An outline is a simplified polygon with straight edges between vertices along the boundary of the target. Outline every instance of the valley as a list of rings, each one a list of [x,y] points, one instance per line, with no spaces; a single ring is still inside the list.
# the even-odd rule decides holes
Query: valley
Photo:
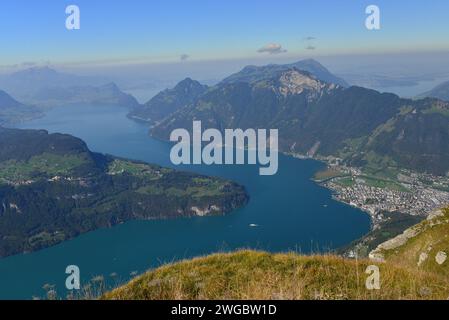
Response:
[[[193,248],[186,256],[215,252],[220,243],[233,250],[245,246],[261,248],[276,252],[299,248],[303,252],[313,252],[312,238],[319,251],[345,248],[342,254],[348,257],[366,256],[373,247],[424,218],[429,211],[448,202],[447,156],[447,103],[435,99],[411,100],[358,87],[347,87],[344,82],[328,83],[308,71],[299,70],[295,66],[312,64],[308,61],[293,65],[256,67],[251,66],[211,87],[204,86],[188,77],[173,88],[162,91],[147,103],[133,108],[110,108],[116,103],[111,100],[89,102],[76,97],[84,91],[65,91],[75,95],[76,104],[46,110],[46,116],[18,126],[25,128],[44,128],[53,132],[64,132],[80,137],[101,154],[81,146],[57,154],[44,149],[0,161],[0,183],[7,201],[1,207],[6,227],[25,212],[50,212],[40,217],[40,224],[33,220],[2,240],[6,245],[5,255],[22,252],[39,251],[59,259],[71,253],[60,251],[70,246],[84,252],[87,244],[80,235],[99,228],[121,226],[110,229],[121,241],[116,242],[100,261],[86,252],[77,256],[81,262],[90,256],[89,270],[120,272],[127,277],[133,272],[124,259],[115,270],[110,267],[116,259],[130,254],[127,250],[143,239],[155,244],[139,250],[156,259],[172,259],[184,250],[183,243],[187,240]],[[178,168],[170,161],[168,140],[173,128],[184,128],[188,132],[194,120],[202,121],[205,130],[216,128],[279,128],[279,171],[265,182],[246,165],[238,169],[232,167],[182,164],[179,172],[167,168]],[[161,228],[179,242],[165,242],[160,249],[157,244],[167,239],[159,232],[160,224],[153,221],[176,217],[190,217],[186,221],[179,219]],[[134,253],[135,269],[159,266],[160,262],[141,261]],[[331,74],[314,62],[314,67],[322,79],[332,79]],[[215,222],[206,218],[232,211],[237,212]],[[29,202],[19,200],[34,191],[33,208],[25,206]],[[102,236],[95,232],[86,238],[92,243],[102,242]],[[149,224],[127,226],[126,220],[146,220]],[[193,241],[200,231],[205,242],[200,246]],[[63,213],[53,226],[50,222],[57,211]],[[45,279],[43,275],[35,280],[34,289]],[[365,211],[371,218],[371,230],[368,219],[358,209]],[[26,262],[27,258],[17,255],[12,257]],[[41,194],[34,192],[36,185],[43,190]],[[9,146],[4,152],[17,152]],[[41,201],[46,194],[51,201]],[[198,226],[196,218],[205,220]],[[148,165],[147,161],[165,166]],[[130,235],[141,227],[141,233]],[[47,265],[45,258],[40,264]]]
[[[69,4],[52,1],[3,0],[1,7],[0,94],[0,300],[55,300],[51,304],[76,304],[71,300],[150,300],[150,318],[266,317],[279,318],[303,314],[303,305],[293,300],[449,300],[449,43],[447,39],[449,2],[387,1],[261,1],[77,1]],[[313,313],[331,310],[314,302]],[[330,303],[345,304],[342,314],[351,313],[352,303]],[[115,301],[109,307],[128,312]]]
[[[174,166],[169,157],[171,144],[149,137],[147,125],[126,118],[127,110],[123,108],[112,108],[108,106],[78,106],[67,108],[55,108],[47,112],[46,116],[20,125],[22,129],[44,128],[51,133],[63,132],[80,138],[87,143],[90,149],[102,154],[112,154],[120,159],[136,159],[131,162],[155,163],[164,167],[235,182],[244,187],[249,197],[247,204],[226,215],[193,216],[189,218],[163,219],[132,219],[111,228],[101,228],[82,234],[53,246],[27,254],[20,254],[0,259],[0,298],[29,298],[33,296],[41,297],[46,292],[41,288],[46,284],[54,285],[59,295],[65,297],[66,293],[64,271],[68,264],[77,264],[81,270],[83,284],[101,274],[108,284],[114,284],[117,279],[127,280],[139,273],[167,262],[222,251],[230,251],[242,248],[257,248],[275,252],[295,250],[305,253],[320,251],[325,252],[341,247],[361,237],[369,231],[370,223],[368,215],[357,209],[333,200],[329,191],[310,180],[313,174],[322,168],[322,163],[312,160],[301,160],[279,154],[279,172],[272,176],[260,176],[257,167],[252,165],[225,166],[192,165]],[[111,173],[122,171],[122,165],[111,167]],[[188,190],[192,195],[197,194],[196,190]],[[156,194],[160,190],[150,190]]]
[[[169,106],[171,111],[150,124],[150,135],[167,141],[170,131],[176,128],[189,128],[189,120],[200,120],[209,128],[237,127],[242,129],[271,127],[279,129],[279,151],[295,157],[316,159],[327,164],[328,168],[316,181],[333,192],[334,199],[364,210],[372,218],[372,233],[382,228],[392,220],[390,215],[397,213],[423,218],[430,212],[449,203],[449,103],[433,98],[405,99],[389,93],[383,93],[359,87],[350,87],[343,81],[335,77],[315,60],[306,60],[284,65],[248,66],[212,87],[194,92],[190,95],[188,86],[178,92],[177,87],[170,91],[162,92],[157,100],[151,100],[138,111],[149,115],[167,109],[161,98],[169,93],[165,101],[177,101]]]

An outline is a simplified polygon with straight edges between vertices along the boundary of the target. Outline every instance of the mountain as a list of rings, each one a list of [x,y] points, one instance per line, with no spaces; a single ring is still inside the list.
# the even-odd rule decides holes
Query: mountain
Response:
[[[210,89],[193,104],[179,110],[161,122],[152,129],[152,133],[159,138],[166,139],[170,136],[167,134],[176,128],[190,128],[194,119],[203,121],[204,126],[216,128],[277,128],[281,129],[289,127],[292,122],[300,121],[294,115],[301,116],[306,110],[310,102],[319,99],[328,92],[342,90],[339,86],[322,82],[316,79],[309,73],[292,68],[286,71],[279,71],[272,75],[272,78],[251,82],[233,82],[229,83],[225,82]]]
[[[42,115],[40,111],[33,107],[23,105],[17,101],[4,91],[0,90],[0,125],[9,125],[28,120],[38,117]]]
[[[160,121],[167,116],[187,105],[192,103],[208,89],[208,87],[200,83],[189,78],[186,78],[171,89],[166,89],[158,94],[149,101],[143,105],[134,109],[129,115],[132,118],[152,123],[155,123]]]
[[[177,128],[191,128],[193,120],[201,120],[204,128],[217,128],[221,130],[228,128],[271,128],[279,130],[279,147],[282,152],[322,157],[339,157],[346,163],[357,166],[381,169],[386,166],[406,168],[423,172],[445,175],[449,170],[449,104],[435,99],[414,100],[401,98],[396,95],[358,87],[347,88],[320,80],[311,73],[293,68],[267,72],[263,77],[252,77],[250,81],[232,81],[226,80],[208,90],[193,103],[189,103],[151,128],[151,134],[161,139],[168,140],[170,132]]]
[[[200,83],[189,78],[178,83],[174,88],[165,90],[161,92],[144,105],[133,110],[129,115],[132,118],[155,124],[174,112],[194,102],[210,88]],[[251,82],[269,79],[275,74],[295,68],[299,70],[310,72],[315,77],[325,82],[337,84],[344,87],[349,86],[345,81],[331,74],[328,70],[315,60],[309,59],[290,64],[282,65],[271,65],[258,67],[254,66],[250,66],[246,67],[241,71],[223,80],[221,84],[228,84],[240,82]]]
[[[59,134],[50,134],[43,130],[29,130],[0,128],[0,257],[37,250],[51,246],[97,228],[108,227],[133,219],[154,219],[224,214],[247,203],[247,195],[243,187],[230,181],[184,172],[179,172],[157,166],[91,152],[83,141],[69,135]]]
[[[359,166],[370,164],[381,168],[387,165],[393,167],[401,167],[439,175],[447,175],[449,171],[449,103],[433,99],[428,99],[415,101],[404,99],[400,99],[401,106],[398,113],[380,125],[368,135],[360,137],[356,140],[347,141],[346,148],[343,152],[349,152],[352,156],[351,162]]]
[[[139,106],[139,104],[134,97],[121,91],[115,83],[111,83],[101,86],[84,86],[62,87],[49,87],[43,88],[36,92],[32,99],[33,103],[41,107],[52,107],[77,104],[91,104],[112,105],[123,106],[131,109]]]
[[[67,87],[78,86],[82,84],[85,86],[100,86],[108,81],[99,77],[79,76],[67,73],[63,73],[46,66],[47,67],[35,67],[21,70],[11,74],[0,76],[0,87],[13,95],[21,101],[28,104],[34,103],[33,96],[39,91],[45,88],[54,87],[62,88]]]
[[[100,77],[80,76],[57,71],[48,67],[34,67],[0,77],[0,86],[15,96],[22,102],[27,105],[33,105],[39,108],[46,108],[74,104],[103,104],[124,106],[132,109],[139,105],[136,99],[130,95],[121,91],[115,83],[111,83]]]
[[[437,86],[433,89],[427,92],[420,95],[419,98],[427,97],[431,97],[440,99],[445,101],[449,101],[449,81],[447,81]]]
[[[343,87],[349,87],[348,83],[344,80],[334,75],[327,69],[317,61],[312,59],[306,59],[294,63],[281,65],[274,64],[263,66],[247,66],[239,72],[232,75],[224,79],[221,83],[249,82],[249,83],[271,78],[273,74],[288,70],[294,68],[311,73],[313,75],[318,79],[324,82],[333,83]]]

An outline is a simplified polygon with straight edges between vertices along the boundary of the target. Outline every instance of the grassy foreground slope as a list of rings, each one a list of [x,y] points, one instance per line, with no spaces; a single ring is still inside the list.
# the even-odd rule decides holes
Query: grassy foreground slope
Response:
[[[434,273],[445,277],[449,280],[449,260],[446,258],[449,253],[449,208],[433,211],[426,220],[404,231],[404,233],[378,246],[375,250],[370,253],[370,257],[374,260],[381,261],[385,261],[413,269]]]
[[[447,278],[440,275],[422,270],[408,268],[388,262],[373,263],[369,260],[348,260],[335,256],[302,256],[294,253],[284,254],[274,254],[252,251],[241,251],[234,253],[213,255],[164,266],[136,278],[129,283],[106,294],[103,299],[137,299],[141,300],[154,299],[299,299],[447,299],[449,295],[449,283]],[[367,266],[375,264],[380,268],[381,290],[367,290],[365,284],[368,275],[364,273]]]
[[[332,255],[301,256],[295,253],[277,254],[246,250],[233,253],[216,254],[164,266],[135,278],[130,282],[104,295],[104,299],[225,299],[449,299],[449,260],[446,255],[449,251],[449,208],[433,211],[426,220],[408,229],[402,234],[383,243],[370,253],[370,259],[352,260]],[[369,291],[366,287],[366,268],[372,265],[379,267],[381,289]]]

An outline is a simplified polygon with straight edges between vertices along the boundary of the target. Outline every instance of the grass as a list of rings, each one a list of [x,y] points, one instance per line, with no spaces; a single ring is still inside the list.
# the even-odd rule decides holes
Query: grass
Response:
[[[327,168],[327,169],[316,172],[313,178],[316,181],[322,181],[339,177],[340,177],[346,176],[349,175],[342,172],[337,169],[333,168]]]
[[[125,173],[136,176],[148,178],[152,180],[157,180],[161,178],[168,170],[168,169],[151,166],[147,164],[129,161],[118,159],[114,159],[109,166],[108,170],[108,174],[113,175],[121,174]]]
[[[222,194],[223,182],[213,179],[205,177],[197,177],[192,179],[193,185],[183,189],[172,187],[166,189],[153,185],[145,186],[138,189],[137,192],[143,194],[165,194],[176,197],[187,196],[191,196],[196,198],[218,196]],[[170,169],[155,167],[150,165],[123,160],[119,159],[115,159],[109,166],[108,170],[108,174],[113,175],[117,175],[126,173],[135,176],[140,177],[154,181],[161,179]]]
[[[378,169],[380,172],[384,168],[398,167],[396,162],[394,160],[387,156],[383,156],[378,154],[373,151],[369,151],[371,152],[366,153],[363,158],[367,163],[365,167],[372,169],[370,170],[374,170]]]
[[[183,300],[210,299],[328,299],[446,299],[449,295],[449,284],[446,278],[430,272],[412,269],[388,263],[378,263],[381,277],[381,290],[368,290],[365,285],[366,278],[365,269],[374,263],[368,260],[346,260],[340,257],[330,255],[316,256],[302,256],[295,253],[277,254],[253,251],[239,251],[234,253],[223,253],[167,265],[141,275],[125,285],[103,295],[103,299],[163,300],[168,299]]]
[[[222,300],[235,299],[240,300],[257,299],[324,299],[329,300],[338,299],[365,300],[369,299],[406,300],[445,300],[449,298],[449,259],[439,265],[434,258],[440,252],[449,253],[449,208],[441,210],[442,214],[431,220],[427,219],[411,228],[416,231],[414,236],[404,243],[391,249],[381,251],[385,259],[384,263],[365,259],[347,259],[333,255],[317,255],[305,256],[295,253],[273,254],[257,251],[244,250],[231,253],[220,253],[166,265],[138,276],[128,283],[102,295],[101,299],[138,300],[178,300],[215,299]],[[380,271],[380,290],[368,290],[365,283],[368,276],[365,272],[370,265],[376,265]],[[428,255],[428,259],[418,265],[419,256],[424,252]]]
[[[444,252],[449,255],[449,209],[443,209],[444,215],[430,221],[426,220],[412,228],[419,232],[416,236],[410,239],[403,245],[391,250],[383,250],[382,252],[388,262],[402,265],[409,268],[414,268],[444,276],[449,280],[449,273],[448,260],[441,265],[436,262],[435,258],[438,252]],[[427,259],[418,266],[419,257],[424,253],[427,255]]]
[[[336,183],[344,187],[352,187],[355,183],[354,179],[351,177],[345,177],[343,178],[339,178],[335,180]]]
[[[363,136],[358,138],[348,139],[343,142],[345,146],[345,147],[338,152],[338,156],[343,159],[346,159],[351,157],[355,154],[359,152],[360,152],[360,150],[365,144],[367,140],[367,136]]]
[[[377,177],[367,176],[363,175],[359,177],[364,180],[368,186],[379,188],[384,188],[397,191],[404,192],[409,192],[411,191],[400,184],[394,181],[382,179]]]
[[[365,167],[363,170],[364,174],[369,176],[376,177],[382,179],[394,181],[398,181],[398,175],[402,173],[401,170],[396,167],[385,167],[379,168],[369,167]]]
[[[69,176],[73,170],[85,163],[86,159],[80,155],[60,155],[48,153],[43,153],[43,154],[35,156],[26,161],[21,161],[9,160],[0,163],[0,180],[12,181],[13,182],[33,179],[37,173],[39,175],[45,175],[46,177],[63,176]]]
[[[449,117],[449,109],[443,108],[441,108],[437,106],[434,106],[430,108],[422,111],[424,112],[422,113],[427,114],[440,114],[446,117]]]
[[[169,196],[178,197],[182,197],[187,196],[195,198],[209,197],[220,196],[223,192],[224,183],[220,181],[216,181],[212,179],[200,179],[194,178],[193,181],[195,184],[184,189],[174,187],[164,188],[152,185],[141,187],[137,190],[138,193],[145,194],[151,194],[156,195],[165,194]]]

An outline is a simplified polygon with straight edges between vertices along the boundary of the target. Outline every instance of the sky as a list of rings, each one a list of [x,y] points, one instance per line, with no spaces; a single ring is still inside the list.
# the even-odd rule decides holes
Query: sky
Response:
[[[0,5],[0,66],[51,64],[63,66],[156,63],[244,59],[287,59],[291,57],[305,55],[321,56],[336,55],[449,51],[449,1],[445,0],[369,0],[313,0],[225,0],[126,0],[38,0],[1,0]],[[372,3],[380,8],[381,29],[372,31],[365,28],[365,8]],[[81,13],[81,29],[68,31],[65,26],[66,15],[65,8],[73,4],[79,6]]]

